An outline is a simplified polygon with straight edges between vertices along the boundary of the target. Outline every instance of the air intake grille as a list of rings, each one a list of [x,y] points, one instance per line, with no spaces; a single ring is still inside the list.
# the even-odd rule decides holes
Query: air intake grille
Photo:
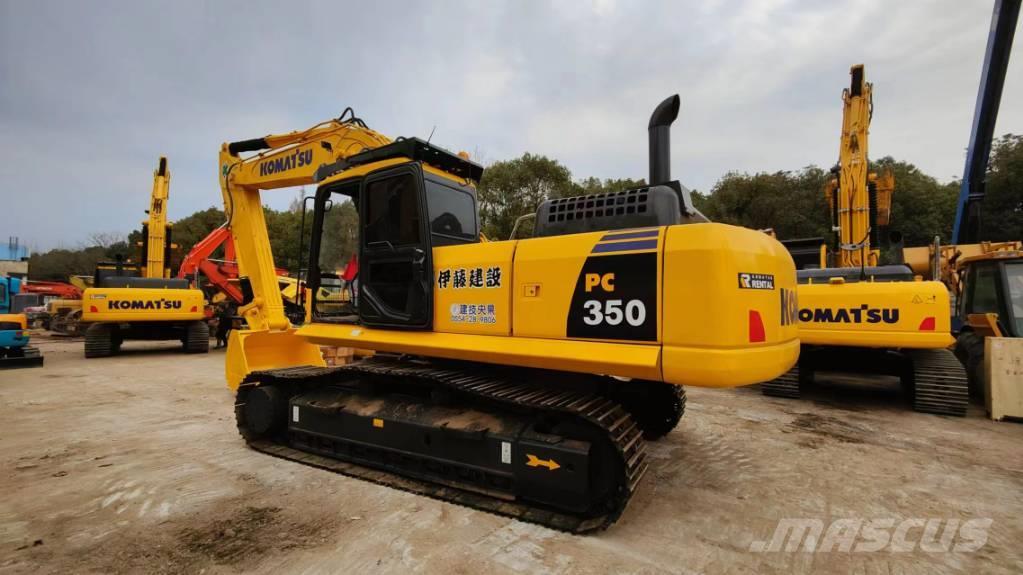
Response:
[[[610,217],[646,213],[648,209],[648,188],[630,190],[556,199],[551,201],[547,218],[548,223],[606,217]]]

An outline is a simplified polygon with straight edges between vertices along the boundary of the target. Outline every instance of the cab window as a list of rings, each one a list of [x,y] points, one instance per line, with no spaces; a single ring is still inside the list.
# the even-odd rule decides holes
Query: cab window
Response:
[[[972,285],[972,294],[968,301],[967,313],[1001,313],[998,294],[999,275],[997,266],[992,264],[977,264],[973,270],[974,278]]]
[[[387,243],[392,246],[415,245],[420,243],[419,211],[415,181],[413,174],[406,174],[399,176],[377,180],[368,184],[366,194],[366,212],[365,246]]]
[[[427,209],[430,221],[430,232],[434,239],[433,245],[473,242],[477,240],[477,225],[475,199],[470,191],[457,188],[444,182],[439,178],[428,177],[425,182]]]

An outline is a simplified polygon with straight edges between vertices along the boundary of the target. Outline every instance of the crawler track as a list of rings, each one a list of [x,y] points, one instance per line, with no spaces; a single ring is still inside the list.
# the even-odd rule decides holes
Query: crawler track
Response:
[[[454,368],[427,363],[393,359],[376,358],[335,368],[303,367],[253,372],[237,391],[236,414],[240,431],[251,447],[271,455],[304,463],[373,482],[568,532],[583,533],[604,529],[616,521],[625,508],[648,467],[643,432],[623,406],[601,395],[569,389],[528,377],[536,372],[519,369],[471,366]],[[247,431],[244,410],[246,394],[259,385],[276,385],[293,389],[349,381],[395,380],[458,394],[471,407],[476,405],[522,413],[549,413],[574,419],[597,430],[610,445],[616,461],[608,463],[614,471],[614,488],[599,512],[578,515],[547,507],[537,506],[504,494],[493,496],[444,482],[423,481],[296,449],[284,437],[273,440],[252,438]]]
[[[967,375],[962,365],[951,351],[943,349],[909,351],[913,362],[914,406],[915,411],[942,415],[965,416],[969,399]]]
[[[799,367],[797,366],[775,379],[767,382],[760,383],[760,388],[763,394],[768,396],[798,399],[800,396],[800,390]]]
[[[30,346],[26,346],[21,349],[21,355],[15,356],[10,355],[0,358],[0,368],[20,368],[39,367],[43,366],[44,359],[37,347]]]

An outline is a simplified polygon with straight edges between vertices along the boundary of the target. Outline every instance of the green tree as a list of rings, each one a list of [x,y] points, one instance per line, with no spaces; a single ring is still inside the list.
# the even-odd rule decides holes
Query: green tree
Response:
[[[173,223],[172,241],[179,246],[177,251],[182,257],[192,249],[194,245],[204,238],[211,232],[222,225],[226,219],[223,210],[213,207],[198,211]]]
[[[488,237],[495,240],[508,238],[518,217],[535,212],[540,203],[549,198],[562,197],[573,195],[574,187],[569,170],[557,161],[543,156],[526,153],[521,157],[513,160],[496,162],[487,168],[477,190],[482,231]]]
[[[892,209],[889,229],[901,231],[906,246],[919,246],[931,243],[935,235],[940,236],[943,243],[949,242],[955,213],[957,187],[951,184],[942,184],[932,177],[921,172],[912,164],[885,157],[878,160],[871,168],[875,170],[890,169],[894,175],[895,186],[892,198]]]
[[[994,142],[986,179],[986,195],[981,205],[980,235],[979,240],[1000,241],[1023,240],[1023,136],[1007,134]],[[958,195],[959,182],[954,182],[952,186]]]
[[[46,281],[67,281],[68,277],[74,275],[92,275],[98,262],[115,260],[120,257],[126,260],[134,257],[134,251],[125,240],[107,234],[93,235],[93,241],[99,243],[72,250],[60,248],[30,255],[29,263],[29,276],[31,280]]]
[[[694,193],[694,203],[710,220],[757,229],[773,228],[778,238],[788,239],[825,236],[829,227],[827,209],[823,188],[828,173],[811,165],[797,172],[784,171],[752,174],[729,172],[718,181],[708,195]]]
[[[627,178],[621,179],[609,179],[601,180],[598,178],[590,177],[578,181],[573,184],[570,195],[589,195],[598,193],[602,193],[622,191],[647,186],[644,179],[635,180]]]

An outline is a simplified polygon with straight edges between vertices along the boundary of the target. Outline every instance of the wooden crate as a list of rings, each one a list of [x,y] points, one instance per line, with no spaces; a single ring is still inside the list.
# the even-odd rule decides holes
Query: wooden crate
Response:
[[[1005,418],[1023,419],[1023,338],[1003,338],[987,337],[985,341],[984,369],[985,375],[985,394],[987,410],[992,420],[1001,420]]]
[[[321,354],[325,362],[329,366],[339,366],[348,364],[353,360],[354,350],[351,348],[345,347],[321,346]]]

